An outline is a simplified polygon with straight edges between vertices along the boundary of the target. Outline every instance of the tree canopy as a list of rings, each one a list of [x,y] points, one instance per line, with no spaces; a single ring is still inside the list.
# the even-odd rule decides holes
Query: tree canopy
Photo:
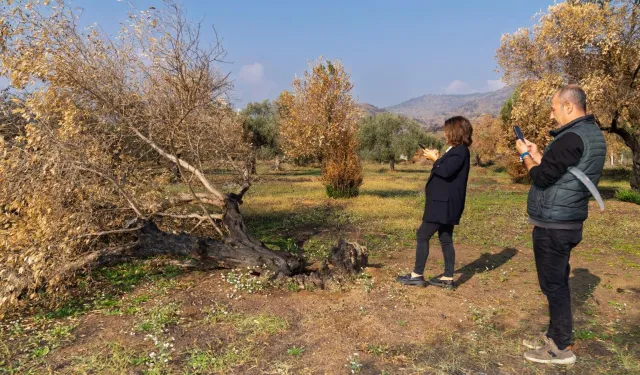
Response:
[[[547,12],[542,14],[533,28],[522,28],[511,34],[504,35],[497,53],[497,60],[504,73],[503,79],[506,83],[518,86],[518,93],[510,112],[510,122],[521,126],[527,137],[543,146],[549,142],[548,130],[554,126],[549,119],[549,99],[560,86],[570,83],[581,84],[587,95],[589,112],[595,114],[602,129],[620,137],[633,153],[633,172],[630,184],[633,189],[640,190],[640,90],[638,86],[640,71],[640,2],[633,0],[614,1],[568,1],[550,6]]]
[[[361,122],[358,136],[359,142],[360,154],[363,158],[380,162],[389,162],[391,170],[394,170],[395,163],[401,156],[412,157],[419,148],[420,143],[430,148],[442,148],[442,142],[425,131],[418,122],[403,116],[387,112],[383,112],[374,116],[365,117]]]

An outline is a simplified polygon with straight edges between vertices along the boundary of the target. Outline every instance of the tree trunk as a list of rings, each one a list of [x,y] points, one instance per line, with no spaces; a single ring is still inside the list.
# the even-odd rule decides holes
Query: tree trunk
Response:
[[[395,160],[392,156],[389,160],[389,164],[390,168],[391,171],[395,171]]]
[[[254,154],[250,162],[250,174],[255,175],[257,171],[256,172],[257,164],[257,156],[254,150]]]
[[[145,223],[140,231],[138,245],[136,251],[138,256],[147,257],[155,255],[165,255],[188,256],[198,259],[201,263],[223,268],[253,267],[266,269],[277,274],[289,276],[302,271],[304,267],[304,263],[300,258],[288,253],[272,251],[251,235],[243,220],[239,210],[238,203],[233,199],[227,199],[223,219],[223,224],[227,230],[227,235],[221,241],[210,238],[203,238],[185,234],[172,234],[163,232],[151,221]]]
[[[613,168],[614,164],[614,153],[613,150],[610,154],[610,166],[612,166]]]
[[[630,147],[632,154],[632,174],[630,182],[631,190],[640,191],[640,136],[624,127],[620,127],[618,123],[617,113],[612,122],[610,127],[605,130],[619,135],[623,140],[626,146]],[[640,71],[640,66],[638,66],[638,70],[636,72]]]
[[[280,171],[281,160],[280,159],[277,155],[275,158],[274,165],[274,170],[276,171]]]
[[[337,246],[331,249],[329,256],[319,270],[312,272],[307,269],[305,261],[300,257],[289,253],[272,251],[261,242],[251,235],[242,218],[237,201],[230,197],[226,202],[225,210],[222,221],[228,233],[222,240],[204,237],[199,237],[184,233],[176,234],[164,232],[152,221],[145,221],[138,231],[131,232],[137,236],[137,241],[129,245],[118,248],[111,248],[93,253],[61,270],[59,274],[69,274],[91,267],[109,266],[137,259],[163,255],[193,258],[191,264],[204,269],[225,268],[229,269],[250,267],[258,272],[270,271],[274,278],[282,279],[291,277],[302,286],[307,285],[323,289],[327,283],[343,280],[348,276],[360,272],[367,266],[368,254],[366,248],[340,240]]]
[[[250,234],[241,218],[236,202],[230,200],[223,224],[229,229],[229,235],[222,241],[185,234],[173,234],[162,231],[151,221],[145,223],[139,231],[137,244],[126,251],[114,255],[113,251],[105,253],[105,257],[96,258],[91,264],[100,266],[116,264],[136,258],[145,258],[160,255],[165,255],[194,258],[200,268],[252,268],[259,272],[263,270],[271,272],[274,279],[286,279],[291,278],[303,288],[307,286],[322,288],[333,282],[339,282],[362,271],[368,264],[368,252],[366,248],[354,243],[350,243],[341,239],[336,246],[330,249],[329,255],[318,270],[312,272],[308,270],[303,259],[289,253],[272,251]]]
[[[481,166],[481,161],[480,156],[477,152],[475,156],[476,160],[476,166]]]
[[[275,275],[290,276],[304,271],[305,265],[302,259],[290,253],[272,251],[249,233],[248,229],[243,221],[236,201],[228,198],[222,221],[227,231],[227,235],[221,240],[182,233],[176,234],[164,232],[151,220],[143,222],[138,231],[130,232],[138,238],[133,244],[116,249],[107,249],[90,254],[71,269],[61,270],[65,273],[72,272],[90,266],[105,266],[125,262],[133,259],[164,255],[193,258],[201,266],[207,268],[238,268],[251,267],[270,271]]]
[[[228,237],[222,241],[185,234],[174,234],[163,232],[152,222],[148,222],[141,228],[138,238],[138,244],[126,258],[144,258],[158,255],[187,256],[196,259],[203,267],[212,268],[241,268],[248,267],[265,269],[286,276],[290,276],[300,269],[302,262],[291,254],[275,252],[268,249],[261,244],[250,241],[247,237],[240,239]]]
[[[635,148],[632,149],[633,165],[632,174],[630,183],[632,190],[640,191],[640,140],[636,142]]]

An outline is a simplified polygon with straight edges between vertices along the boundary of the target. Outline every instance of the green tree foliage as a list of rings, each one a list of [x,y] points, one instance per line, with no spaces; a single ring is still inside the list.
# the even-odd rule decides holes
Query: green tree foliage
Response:
[[[514,103],[518,102],[519,94],[519,88],[516,88],[512,94],[507,98],[502,107],[500,113],[500,119],[504,125],[511,126],[511,114],[513,109]]]
[[[243,124],[244,129],[257,153],[258,159],[268,160],[283,155],[279,143],[279,127],[276,106],[268,100],[260,102],[251,102],[240,112],[244,119]]]
[[[419,148],[419,142],[429,148],[443,148],[443,142],[433,136],[428,134],[416,121],[403,116],[386,112],[373,116],[367,117],[362,120],[358,135],[360,147],[359,151],[361,156],[366,159],[381,162],[389,162],[391,171],[395,169],[395,163],[403,155],[411,158]]]

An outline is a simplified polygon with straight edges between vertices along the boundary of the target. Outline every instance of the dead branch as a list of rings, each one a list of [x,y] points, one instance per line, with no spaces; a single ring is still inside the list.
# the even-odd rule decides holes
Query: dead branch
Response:
[[[217,226],[206,207],[198,197],[191,185],[190,181],[187,182],[188,187],[192,195],[197,201],[204,213],[206,218],[222,238],[224,234],[218,225]],[[173,145],[173,140],[171,146],[173,154],[172,156],[178,161],[177,165],[179,170],[180,176],[182,176],[183,180],[185,179],[180,164],[181,159],[177,155],[177,154]]]
[[[116,234],[128,233],[135,232],[139,231],[142,227],[136,227],[134,228],[122,229],[105,231],[94,233],[85,234],[78,237],[78,238],[95,237],[99,237],[107,235]]]
[[[166,217],[181,219],[191,219],[206,220],[209,219],[205,216],[193,213],[194,214],[187,214],[183,215],[177,214],[171,214],[159,212],[160,213],[154,213],[155,216],[159,216]],[[222,221],[223,219],[223,215],[221,215],[211,214],[210,217],[215,220]]]
[[[215,205],[223,207],[224,205],[225,196],[212,186],[208,180],[200,170],[194,167],[183,159],[179,159],[164,150],[155,143],[146,137],[135,127],[131,126],[130,129],[141,139],[158,152],[162,156],[186,169],[188,171],[196,176],[204,186],[217,200]]]

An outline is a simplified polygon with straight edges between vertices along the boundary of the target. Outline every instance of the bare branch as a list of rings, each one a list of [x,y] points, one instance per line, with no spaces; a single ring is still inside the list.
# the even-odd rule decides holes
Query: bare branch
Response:
[[[91,233],[79,236],[78,238],[95,237],[99,237],[107,235],[116,234],[129,233],[138,231],[143,227],[134,227],[136,228],[122,229],[114,230],[98,232],[96,233]]]
[[[630,86],[631,89],[633,89],[635,85],[637,76],[640,72],[640,64],[639,64],[632,75]]]
[[[193,219],[206,220],[209,219],[205,216],[193,213],[194,214],[182,214],[184,215],[179,214],[159,213],[155,213],[154,216],[168,217],[172,218],[183,219]],[[210,217],[215,220],[222,221],[223,219],[223,215],[210,214],[209,217]]]
[[[171,204],[177,204],[175,205],[193,202],[197,197],[202,203],[217,206],[217,200],[206,193],[195,193],[195,197],[191,194],[181,193],[170,199]]]
[[[221,229],[214,221],[209,212],[197,195],[190,184],[187,180],[188,187],[193,197],[198,201],[199,205],[205,214],[205,216],[211,224],[221,237],[224,237],[224,234]],[[184,180],[184,175],[181,169],[180,163],[181,159],[176,156],[175,149],[172,142],[171,146],[173,154],[172,156],[177,160],[177,164],[181,175]]]
[[[179,159],[160,148],[157,144],[146,137],[135,127],[131,126],[130,129],[139,137],[148,144],[159,153],[159,154],[195,175],[209,192],[215,196],[219,201],[216,205],[220,206],[224,206],[224,197],[218,190],[213,187],[200,170],[194,167],[187,162],[182,159]]]

